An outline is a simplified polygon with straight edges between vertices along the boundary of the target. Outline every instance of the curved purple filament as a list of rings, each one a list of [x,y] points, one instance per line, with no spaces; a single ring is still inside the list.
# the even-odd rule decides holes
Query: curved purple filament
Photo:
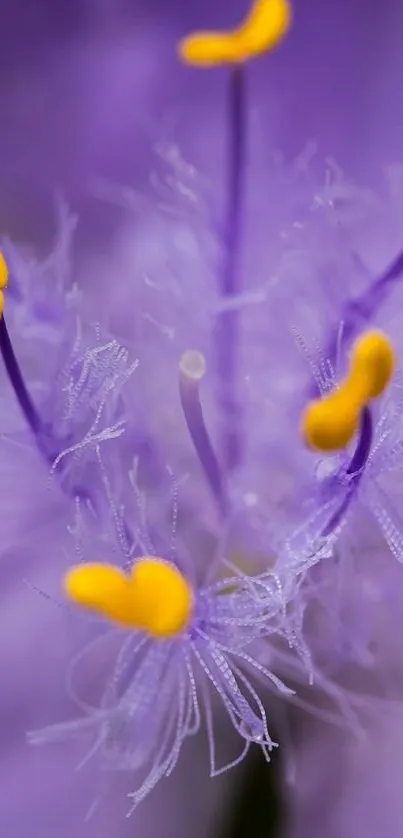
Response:
[[[41,420],[27,389],[17,360],[13,348],[6,324],[4,316],[0,317],[0,349],[8,376],[12,387],[14,391],[22,412],[31,430],[38,440],[43,429]]]
[[[357,475],[357,480],[359,479],[368,460],[372,446],[373,434],[373,423],[371,411],[369,407],[365,406],[361,412],[360,432],[357,444],[349,465],[347,469],[347,475],[352,476]]]
[[[370,286],[361,296],[347,301],[343,307],[340,319],[343,325],[342,341],[344,345],[349,344],[357,335],[360,329],[365,326],[374,318],[395,282],[401,278],[403,273],[403,252],[401,252],[392,263]],[[325,357],[332,362],[336,358],[338,345],[338,328],[332,335],[325,350]]]
[[[360,431],[356,447],[346,471],[346,475],[350,477],[351,481],[339,508],[332,516],[322,533],[321,537],[326,537],[332,534],[334,530],[338,527],[343,517],[348,510],[362,478],[371,451],[373,436],[373,423],[371,411],[369,407],[365,406],[361,414]]]

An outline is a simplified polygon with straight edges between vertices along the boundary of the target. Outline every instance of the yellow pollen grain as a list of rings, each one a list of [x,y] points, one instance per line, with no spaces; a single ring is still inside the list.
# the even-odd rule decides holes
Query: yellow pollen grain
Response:
[[[94,611],[103,617],[129,629],[143,631],[157,638],[167,638],[180,634],[189,624],[193,608],[193,592],[188,582],[176,568],[160,559],[146,556],[138,560],[133,567],[129,576],[120,569],[108,564],[83,564],[72,567],[65,576],[64,585],[67,596],[79,606]]]
[[[302,430],[306,443],[312,448],[325,453],[329,453],[341,450],[349,444],[358,430],[362,410],[369,401],[382,395],[390,383],[395,367],[395,355],[391,341],[380,331],[369,331],[357,340],[352,350],[348,373],[337,389],[327,396],[310,403],[305,410],[302,417]]]
[[[240,26],[230,31],[215,31],[197,32],[186,37],[179,42],[178,49],[179,56],[184,62],[193,66],[206,68],[223,65],[243,63],[275,48],[286,35],[290,26],[292,14],[289,0],[255,0],[249,14]]]

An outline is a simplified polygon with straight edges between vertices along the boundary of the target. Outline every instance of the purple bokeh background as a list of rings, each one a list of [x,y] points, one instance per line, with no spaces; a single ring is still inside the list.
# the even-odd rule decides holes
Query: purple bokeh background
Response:
[[[178,136],[197,154],[197,131],[207,114],[213,125],[222,104],[222,88],[216,74],[190,73],[178,65],[174,48],[177,38],[192,27],[235,22],[247,7],[245,0],[218,3],[151,0],[147,4],[128,0],[52,2],[48,0],[10,0],[2,5],[3,46],[1,55],[0,94],[2,129],[0,137],[0,163],[1,225],[26,233],[49,221],[49,191],[59,186],[91,214],[101,212],[89,199],[89,182],[98,174],[141,186],[147,167],[154,128],[163,117],[178,125]],[[266,140],[292,158],[310,138],[318,142],[321,154],[335,156],[341,166],[365,176],[386,159],[398,160],[403,139],[403,104],[399,95],[399,0],[356,0],[333,2],[298,0],[295,4],[295,25],[287,41],[277,53],[253,66],[254,85],[259,91],[259,102],[268,105],[272,135]]]
[[[190,73],[179,66],[173,48],[178,37],[190,28],[235,22],[248,6],[245,0],[142,0],[1,0],[2,46],[0,57],[0,228],[15,237],[40,243],[48,238],[52,227],[54,189],[61,189],[80,212],[79,246],[93,250],[113,233],[120,216],[92,197],[93,179],[99,175],[146,190],[152,143],[158,138],[159,125],[171,126],[189,154],[208,169],[212,145],[202,146],[200,127],[208,120],[210,135],[219,130],[223,88],[211,75]],[[82,823],[94,781],[74,774],[74,752],[31,751],[24,740],[26,728],[57,717],[57,705],[62,703],[62,673],[70,652],[63,619],[19,582],[33,558],[45,585],[57,571],[46,552],[31,558],[27,547],[27,563],[23,569],[7,559],[0,572],[3,595],[0,638],[2,686],[0,701],[0,833],[15,838],[102,838],[131,836],[161,838],[210,837],[212,823],[227,801],[228,780],[207,783],[205,759],[198,742],[190,744],[174,777],[156,791],[129,823],[123,820],[118,793],[88,824]],[[295,0],[295,25],[287,42],[274,56],[255,65],[252,70],[258,104],[267,104],[272,134],[267,139],[268,148],[277,147],[291,160],[310,139],[318,142],[320,154],[333,156],[350,174],[375,183],[382,165],[401,161],[403,146],[403,100],[401,93],[403,10],[400,0]],[[360,750],[339,735],[311,722],[296,744],[297,776],[305,779],[292,794],[292,838],[344,838],[371,837],[402,838],[403,814],[398,782],[403,761],[396,717],[391,716]]]

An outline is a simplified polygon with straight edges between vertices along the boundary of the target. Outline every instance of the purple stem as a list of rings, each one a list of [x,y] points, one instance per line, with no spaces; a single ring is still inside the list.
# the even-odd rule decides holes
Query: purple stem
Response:
[[[30,428],[38,440],[42,431],[42,423],[35,407],[25,385],[23,377],[13,349],[4,316],[0,317],[0,349],[8,376],[23,414]]]
[[[230,298],[239,292],[239,268],[246,145],[245,94],[245,75],[243,66],[233,66],[230,78],[229,103],[229,131],[227,201],[226,219],[223,240],[223,260],[222,269],[219,279],[219,287],[223,298]],[[222,459],[225,471],[232,470],[239,462],[241,455],[241,408],[237,394],[237,381],[239,330],[239,314],[236,310],[224,310],[217,315],[216,332],[216,346],[218,377],[218,398],[222,427]]]

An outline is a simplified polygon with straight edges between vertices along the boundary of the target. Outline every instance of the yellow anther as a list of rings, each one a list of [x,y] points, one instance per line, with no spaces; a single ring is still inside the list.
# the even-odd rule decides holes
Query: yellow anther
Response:
[[[367,333],[357,341],[353,350],[351,375],[358,383],[360,379],[365,401],[380,397],[389,384],[395,370],[395,354],[390,341],[382,332],[374,331]]]
[[[3,255],[0,250],[0,289],[3,290],[7,287],[8,281],[8,270],[6,262]]]
[[[380,397],[389,384],[395,368],[395,357],[393,348],[388,338],[382,332],[372,331],[365,334],[356,341],[351,354],[350,367],[348,374],[336,390],[324,398],[311,402],[307,407],[302,418],[302,427],[304,438],[310,447],[325,453],[335,452],[346,447],[358,431],[361,411],[368,401]]]
[[[114,566],[99,564],[89,564],[77,565],[69,570],[64,582],[67,595],[78,605],[96,612],[106,618],[128,628],[145,632],[155,637],[166,638],[180,634],[190,622],[193,606],[193,594],[190,585],[177,569],[157,558],[143,556],[134,566],[130,576]]]
[[[198,32],[181,40],[178,47],[179,54],[183,61],[194,66],[205,67],[242,63],[250,59],[273,49],[285,36],[290,26],[291,20],[291,8],[289,0],[255,0],[251,10],[249,14],[241,25],[232,31],[216,31]]]
[[[347,392],[343,389],[323,399],[311,403],[305,410],[302,421],[304,437],[308,445],[312,448],[325,453],[341,450],[347,446],[358,430],[361,406],[362,402],[352,401]]]

